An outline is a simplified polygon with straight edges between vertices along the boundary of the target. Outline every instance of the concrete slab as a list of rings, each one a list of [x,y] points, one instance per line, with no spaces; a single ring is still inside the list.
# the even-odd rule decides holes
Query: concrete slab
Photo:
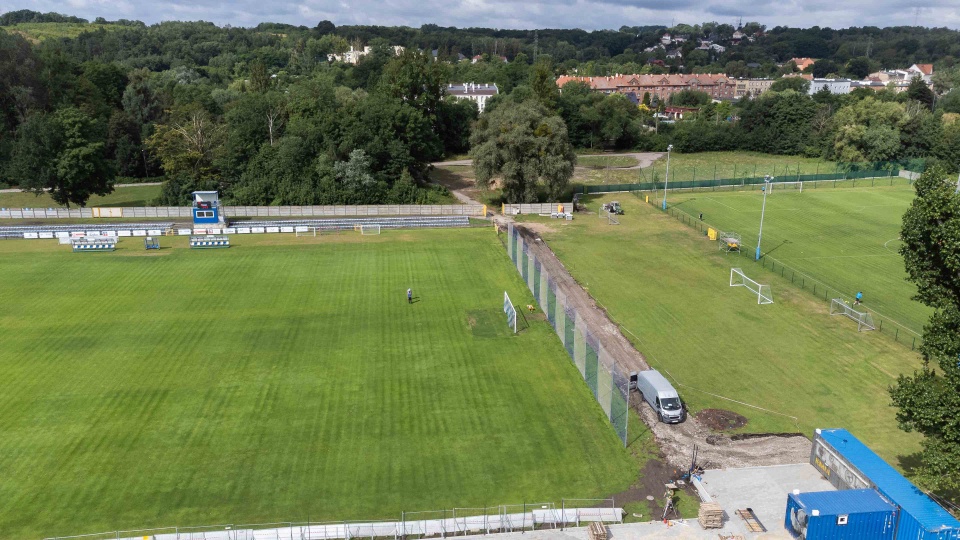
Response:
[[[706,490],[714,500],[720,504],[724,511],[724,526],[721,531],[744,535],[744,539],[751,538],[792,538],[783,527],[787,495],[797,488],[801,492],[824,491],[836,490],[811,464],[800,464],[705,471],[700,480]],[[761,524],[767,529],[768,533],[760,534],[749,532],[744,521],[736,513],[737,509],[752,508]]]

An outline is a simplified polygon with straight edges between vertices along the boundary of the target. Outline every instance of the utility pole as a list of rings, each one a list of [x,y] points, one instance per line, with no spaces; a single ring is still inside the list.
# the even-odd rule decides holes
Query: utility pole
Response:
[[[755,259],[757,261],[760,259],[761,251],[762,227],[765,213],[765,205],[767,193],[768,189],[770,185],[770,176],[766,175],[764,180],[765,182],[763,189],[763,199],[761,216],[760,225],[758,236],[758,243],[756,248]]]
[[[665,181],[664,194],[662,204],[662,209],[665,211],[667,207],[667,201],[666,203],[667,193],[667,187],[669,179],[669,174],[670,156],[673,146],[672,144],[667,146],[667,155],[666,174]]]

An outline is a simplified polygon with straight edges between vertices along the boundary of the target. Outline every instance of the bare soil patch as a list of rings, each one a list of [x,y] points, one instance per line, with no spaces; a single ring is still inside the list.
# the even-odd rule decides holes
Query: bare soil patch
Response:
[[[721,431],[737,429],[746,425],[748,421],[747,418],[734,412],[721,409],[704,409],[696,414],[696,418],[707,427],[715,431]]]

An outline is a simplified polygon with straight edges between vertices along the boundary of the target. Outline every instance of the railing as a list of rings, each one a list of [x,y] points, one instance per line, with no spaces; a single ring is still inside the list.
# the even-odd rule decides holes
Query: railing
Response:
[[[399,520],[366,521],[284,522],[260,524],[222,524],[216,525],[125,530],[79,535],[50,537],[45,540],[142,540],[146,538],[152,540],[296,540],[374,538],[439,537],[500,532],[521,532],[530,530],[563,528],[592,522],[621,523],[624,514],[622,508],[616,508],[613,499],[564,499],[559,506],[555,503],[527,503],[478,508],[458,508],[436,511],[402,512]],[[579,506],[591,502],[594,506]]]

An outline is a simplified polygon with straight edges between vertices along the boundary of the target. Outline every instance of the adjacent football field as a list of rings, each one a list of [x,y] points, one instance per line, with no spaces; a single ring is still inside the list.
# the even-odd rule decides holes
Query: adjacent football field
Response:
[[[186,250],[184,239],[161,239],[165,250],[147,254],[135,239],[123,240],[118,252],[74,254],[52,242],[8,241],[0,244],[0,439],[0,538],[28,538],[155,526],[395,518],[404,510],[425,510],[608,495],[626,488],[636,477],[637,464],[621,444],[547,323],[534,321],[518,337],[509,333],[501,309],[504,290],[525,304],[529,295],[491,229],[412,231],[310,238],[275,235],[239,238],[230,250]],[[406,288],[413,287],[415,304],[406,303]]]
[[[744,432],[801,432],[809,436],[818,427],[847,427],[896,465],[898,458],[919,450],[919,437],[898,430],[887,391],[899,373],[909,373],[920,366],[918,354],[877,332],[858,333],[853,320],[830,316],[828,304],[741,257],[717,251],[716,243],[672,217],[628,194],[588,198],[587,207],[596,210],[601,202],[619,199],[626,212],[615,226],[590,214],[581,214],[571,223],[526,216],[522,219],[540,221],[541,234],[566,267],[621,326],[652,366],[669,374],[693,413],[706,408],[728,409],[748,417]],[[772,287],[774,305],[757,305],[757,296],[741,287],[729,287],[730,267],[742,267],[749,276]]]
[[[895,321],[918,335],[932,311],[911,298],[917,289],[907,281],[902,259],[898,252],[902,218],[915,194],[912,186],[847,188],[813,187],[813,183],[806,183],[803,190],[776,186],[767,199],[761,248],[764,253],[802,274],[802,279],[821,283],[851,300],[858,290],[864,292],[864,306],[888,321]],[[757,242],[762,204],[762,193],[756,190],[733,192],[702,192],[668,193],[668,203],[697,218],[703,213],[704,221],[723,230],[732,230],[742,234],[748,257],[752,255]]]

